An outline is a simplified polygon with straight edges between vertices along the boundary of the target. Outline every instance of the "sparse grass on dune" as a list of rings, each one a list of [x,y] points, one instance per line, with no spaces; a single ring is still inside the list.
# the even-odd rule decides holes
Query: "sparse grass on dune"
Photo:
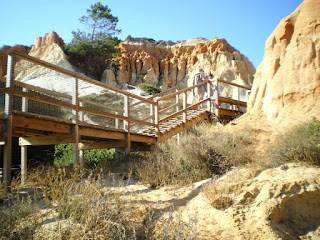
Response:
[[[140,161],[135,166],[134,171],[140,180],[151,185],[153,187],[171,184],[185,185],[211,177],[213,175],[219,175],[223,174],[232,166],[237,166],[244,165],[253,161],[253,153],[252,148],[253,142],[249,128],[241,132],[231,134],[226,132],[218,132],[214,133],[210,130],[213,126],[209,123],[204,123],[193,128],[186,133],[181,134],[179,144],[175,139],[171,139],[159,144],[155,147],[154,151],[148,154]]]
[[[295,126],[283,133],[279,134],[274,144],[270,146],[269,150],[271,159],[274,166],[278,166],[285,163],[292,162],[302,162],[311,165],[316,166],[320,166],[320,122],[314,118],[304,123],[299,124]]]
[[[153,212],[153,207],[146,204],[131,202],[129,194],[117,190],[112,182],[106,181],[106,177],[102,174],[94,175],[91,169],[85,178],[80,172],[78,167],[42,166],[29,173],[28,181],[24,187],[15,184],[12,194],[0,205],[0,222],[2,226],[0,230],[0,239],[156,239],[175,239],[195,239],[190,237],[190,227],[180,219],[173,219],[172,214],[167,218],[160,218],[155,220],[152,216]],[[28,185],[29,194],[21,195]],[[120,181],[118,187],[123,187],[126,182]],[[52,222],[52,227],[45,226],[47,222]],[[42,209],[38,206],[41,201]]]
[[[276,141],[271,143],[268,147],[269,156],[271,164],[265,164],[261,162],[256,158],[241,172],[232,175],[228,174],[222,178],[211,183],[204,188],[204,193],[214,207],[218,209],[226,209],[232,205],[235,197],[240,193],[242,188],[247,180],[256,176],[256,174],[265,168],[273,168],[288,163],[302,163],[313,166],[318,167],[320,166],[320,121],[313,119],[312,120],[296,125],[277,136]],[[232,147],[230,152],[233,152]]]
[[[19,183],[19,177],[13,180],[11,195],[1,199],[0,212],[0,233],[1,239],[149,239],[197,239],[194,229],[196,221],[184,222],[177,212],[173,209],[154,217],[154,207],[145,203],[137,204],[128,200],[128,194],[108,187],[105,179],[109,172],[125,172],[127,177],[131,178],[131,173],[142,182],[146,183],[153,187],[168,185],[187,185],[193,182],[216,176],[216,180],[204,187],[203,192],[213,207],[223,210],[231,206],[249,180],[255,177],[264,167],[271,167],[290,162],[302,162],[315,166],[319,166],[320,146],[320,123],[316,119],[299,125],[280,135],[275,142],[271,144],[269,151],[274,164],[267,166],[254,156],[254,143],[252,129],[243,129],[233,133],[222,131],[217,132],[212,129],[212,124],[204,123],[193,128],[186,133],[181,135],[179,145],[174,138],[157,145],[153,152],[142,154],[133,154],[129,160],[123,156],[112,157],[105,161],[99,161],[85,171],[80,172],[79,167],[47,166],[41,166],[36,169],[28,171],[28,180],[24,188],[29,188],[29,194],[21,194],[24,190]],[[47,221],[52,221],[55,227],[47,228],[43,227]],[[39,208],[39,202],[46,203]],[[231,167],[233,171],[229,172]]]

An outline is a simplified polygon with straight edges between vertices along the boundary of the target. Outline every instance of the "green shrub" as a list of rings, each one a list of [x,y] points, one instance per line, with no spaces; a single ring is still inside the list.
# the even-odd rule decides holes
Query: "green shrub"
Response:
[[[146,93],[150,95],[154,95],[160,93],[161,91],[161,89],[157,87],[144,83],[142,83],[137,86],[137,87]]]
[[[96,149],[94,150],[85,150],[84,153],[85,160],[85,164],[87,168],[92,168],[96,166],[99,163],[104,161],[113,159],[115,155],[115,149]],[[60,144],[55,146],[54,163],[59,166],[69,166],[73,164],[73,145],[71,144]]]
[[[313,165],[320,166],[320,121],[313,119],[309,121],[295,126],[289,130],[282,134],[277,137],[275,144],[271,146],[270,150],[273,164],[278,165],[288,162],[302,162],[307,163]]]
[[[63,166],[69,166],[73,164],[73,145],[71,144],[58,144],[60,145],[55,145],[54,162],[56,165]]]
[[[92,150],[86,150],[84,154],[85,154],[85,162],[87,167],[89,168],[93,168],[99,164],[99,163],[104,161],[113,159],[115,156],[115,149],[105,150],[107,149],[96,149]]]

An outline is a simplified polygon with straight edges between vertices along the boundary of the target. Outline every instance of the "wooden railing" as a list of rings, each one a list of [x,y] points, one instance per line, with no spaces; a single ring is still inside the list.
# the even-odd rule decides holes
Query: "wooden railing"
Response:
[[[5,99],[4,114],[6,118],[15,112],[29,113],[28,101],[33,101],[70,110],[69,119],[64,119],[60,116],[49,116],[43,115],[43,117],[48,117],[58,121],[68,121],[74,124],[76,129],[78,125],[87,124],[94,124],[94,121],[88,122],[85,118],[86,114],[100,117],[112,120],[107,127],[127,132],[128,134],[128,142],[130,142],[130,133],[135,131],[135,126],[142,125],[152,127],[156,130],[155,138],[159,133],[159,125],[164,122],[179,115],[183,115],[183,123],[187,121],[188,110],[194,109],[198,108],[206,103],[206,110],[213,111],[213,105],[217,106],[216,108],[218,117],[219,106],[224,103],[239,107],[246,107],[246,102],[242,101],[223,97],[216,94],[213,99],[213,86],[211,81],[207,80],[200,83],[200,84],[179,90],[175,87],[148,98],[145,98],[100,82],[86,76],[71,71],[28,55],[23,54],[13,50],[14,51],[0,51],[0,55],[4,55],[8,56],[8,64],[6,86],[5,88],[0,89],[0,95],[6,95]],[[73,91],[68,93],[45,88],[15,80],[14,71],[16,58],[41,66],[70,77],[73,79],[72,86]],[[101,99],[97,101],[91,99],[87,99],[79,94],[80,88],[79,83],[80,81],[88,83],[93,86],[97,86],[118,96],[122,96],[120,100],[122,106],[113,107],[110,102],[105,103],[101,103]],[[187,104],[187,99],[188,93],[192,94],[193,89],[202,87],[206,89],[207,94],[206,98],[192,104]],[[218,79],[216,89],[219,89],[219,83],[228,84],[240,88],[251,90],[247,87]],[[21,98],[20,109],[14,108],[13,96]],[[101,127],[106,127],[101,124],[95,124]],[[43,114],[41,112],[37,112],[39,116]],[[137,111],[141,115],[137,117]],[[80,138],[76,135],[76,139]]]
[[[180,90],[176,87],[151,97],[145,98],[100,82],[88,77],[14,50],[6,51],[0,50],[0,56],[8,57],[6,77],[0,76],[0,145],[4,145],[4,188],[8,189],[11,177],[11,161],[12,139],[14,133],[14,115],[31,116],[31,120],[42,119],[31,126],[34,126],[39,123],[48,124],[53,127],[60,128],[54,132],[61,134],[71,134],[74,145],[74,163],[79,163],[80,129],[84,136],[94,137],[87,132],[99,128],[99,136],[107,139],[112,130],[115,135],[120,132],[121,136],[125,135],[125,141],[127,145],[127,150],[130,151],[131,145],[131,137],[147,139],[153,142],[161,136],[160,127],[168,121],[178,117],[182,118],[182,125],[187,125],[188,115],[194,109],[202,108],[206,104],[204,111],[213,112],[214,108],[218,117],[223,109],[219,106],[224,103],[233,106],[237,106],[237,111],[240,112],[240,107],[246,107],[246,102],[239,99],[227,98],[219,95],[219,84],[226,84],[249,90],[251,88],[217,79],[217,94],[213,95],[213,85],[211,81],[207,80],[197,85]],[[38,85],[38,80],[33,84],[29,82],[21,81],[21,76],[15,76],[15,68],[24,62],[48,69],[68,77],[67,80],[49,78],[43,86]],[[187,99],[188,93],[192,94],[193,89],[202,87],[206,89],[207,94],[205,99],[201,99],[189,105]],[[94,94],[84,95],[81,88],[85,83],[100,90]],[[154,134],[147,137],[138,131],[140,124],[154,130]],[[70,81],[64,84],[63,89],[46,87],[46,84],[61,86],[61,81]],[[21,166],[26,166],[26,146],[21,146],[24,151]],[[34,128],[34,133],[38,135],[45,131]],[[30,120],[25,126],[23,121],[22,126],[29,129]],[[24,177],[24,171],[21,172],[22,180]],[[64,87],[70,89],[65,91]],[[194,123],[188,121],[189,125]]]

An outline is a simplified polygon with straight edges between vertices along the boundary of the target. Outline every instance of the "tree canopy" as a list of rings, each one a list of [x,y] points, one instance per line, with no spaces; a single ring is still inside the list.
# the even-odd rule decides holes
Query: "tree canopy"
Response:
[[[66,53],[70,58],[70,62],[85,73],[97,79],[99,79],[103,71],[110,63],[115,56],[119,55],[119,51],[114,47],[120,42],[118,38],[113,36],[121,32],[121,31],[116,28],[118,22],[118,18],[112,15],[111,12],[107,5],[103,5],[99,2],[87,9],[87,15],[81,17],[79,21],[88,27],[88,31],[72,31],[73,38],[71,43],[66,45],[65,48]]]

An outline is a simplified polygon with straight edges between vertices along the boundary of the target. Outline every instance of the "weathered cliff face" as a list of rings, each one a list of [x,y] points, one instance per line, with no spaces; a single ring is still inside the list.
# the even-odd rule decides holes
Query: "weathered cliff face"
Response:
[[[290,126],[293,120],[297,123],[297,121],[312,117],[320,118],[320,0],[305,0],[292,14],[282,20],[268,39],[265,45],[265,55],[263,61],[258,68],[256,73],[252,92],[249,103],[249,115],[253,116],[259,114],[265,116],[267,120],[273,122],[275,121],[282,126]]]
[[[72,89],[74,78],[72,77],[32,63],[25,60],[20,60],[16,65],[15,70],[16,80],[20,81],[47,89],[65,93],[72,93]],[[59,66],[66,69],[71,71],[75,71],[74,67],[70,64],[63,50],[64,43],[62,39],[54,32],[49,32],[43,37],[36,39],[35,43],[31,49],[29,55]],[[80,94],[84,95],[88,94],[92,92],[97,92],[97,90],[92,87],[87,85],[82,82],[79,87]]]
[[[8,46],[5,46],[0,49],[3,50],[10,50],[12,49],[19,52],[23,54],[28,54],[31,48],[27,46],[17,45],[12,47]],[[7,67],[7,56],[0,56],[0,77],[2,77],[6,75]]]
[[[57,33],[52,31],[52,32],[46,34],[42,37],[37,38],[29,53],[29,55],[40,59],[51,63],[62,67],[67,69],[73,71],[73,69],[72,65],[68,62],[67,57],[63,51],[64,47],[64,41],[59,37]]]
[[[212,73],[217,77],[230,81],[239,78],[243,79],[247,83],[252,83],[255,68],[247,58],[234,48],[228,44],[225,39],[219,39],[215,38],[211,40],[201,39],[192,39],[187,41],[175,43],[171,42],[151,42],[146,40],[140,41],[130,38],[118,45],[121,51],[120,64],[118,71],[107,69],[102,76],[102,81],[112,84],[115,82],[119,84],[127,83],[135,85],[144,82],[149,84],[161,86],[164,89],[179,85],[185,87],[192,84],[192,77],[197,73],[199,68],[202,67],[207,74]]]

